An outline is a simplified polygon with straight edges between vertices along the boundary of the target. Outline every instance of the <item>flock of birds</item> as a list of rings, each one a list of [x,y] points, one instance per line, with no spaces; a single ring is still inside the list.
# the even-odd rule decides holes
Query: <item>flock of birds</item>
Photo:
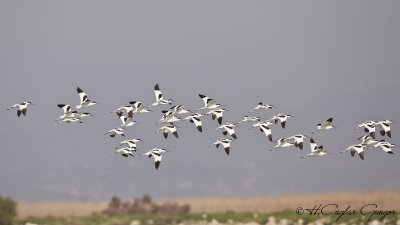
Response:
[[[286,127],[287,120],[293,116],[281,113],[274,116],[270,119],[262,122],[260,117],[245,116],[243,120],[235,123],[226,123],[222,124],[223,117],[223,113],[227,111],[213,99],[205,95],[199,94],[204,103],[204,107],[194,110],[196,113],[185,109],[183,105],[178,105],[169,107],[174,101],[170,99],[165,99],[157,83],[154,88],[155,97],[156,101],[150,106],[146,108],[140,101],[131,101],[128,105],[122,106],[111,112],[116,114],[121,121],[121,125],[110,130],[104,134],[114,137],[118,135],[125,137],[124,132],[127,128],[137,124],[133,119],[133,114],[140,114],[152,112],[149,108],[159,106],[168,105],[169,110],[162,110],[163,115],[158,122],[161,127],[155,132],[163,132],[164,138],[168,138],[170,132],[175,138],[179,138],[178,132],[178,128],[175,124],[182,121],[187,120],[195,125],[198,132],[202,132],[202,123],[201,118],[210,115],[212,119],[217,121],[219,125],[216,129],[221,130],[223,135],[230,135],[232,138],[221,138],[212,144],[217,148],[221,145],[229,156],[232,141],[237,138],[235,131],[235,127],[241,123],[253,123],[251,129],[256,128],[265,134],[268,141],[273,142],[271,127],[279,122],[282,129]],[[350,146],[340,153],[350,151],[351,156],[354,156],[356,152],[363,161],[364,159],[364,150],[373,147],[379,147],[386,153],[393,154],[391,147],[397,146],[384,140],[376,140],[376,128],[380,129],[379,135],[391,138],[391,133],[390,124],[395,123],[390,120],[383,120],[381,121],[368,121],[358,125],[356,129],[363,128],[366,134],[358,139],[362,142]],[[98,104],[98,103],[89,99],[87,95],[81,88],[77,87],[77,91],[80,98],[80,104],[73,109],[71,105],[63,104],[56,105],[63,110],[63,114],[56,119],[59,123],[81,123],[84,117],[92,116],[92,114],[87,112],[79,112],[77,111]],[[311,153],[301,157],[311,156],[316,157],[331,154],[324,150],[322,145],[318,146],[312,137],[307,136],[303,134],[299,134],[285,138],[281,138],[275,141],[276,145],[270,151],[293,146],[302,150],[306,139],[309,139]],[[133,156],[137,149],[137,143],[143,140],[136,138],[132,138],[123,141],[118,145],[110,156],[119,154],[125,157]],[[169,151],[162,148],[154,148],[140,155],[154,157],[155,168],[158,169],[162,159],[162,154]],[[26,116],[28,105],[34,105],[30,102],[24,102],[13,106],[7,110],[17,109],[17,116]],[[335,128],[332,124],[333,118],[329,118],[324,124],[319,123],[311,135],[317,132],[326,131]],[[260,110],[269,110],[276,107],[273,105],[266,105],[261,102],[248,113]],[[180,117],[184,114],[191,114],[185,117]],[[204,113],[197,112],[202,110]]]

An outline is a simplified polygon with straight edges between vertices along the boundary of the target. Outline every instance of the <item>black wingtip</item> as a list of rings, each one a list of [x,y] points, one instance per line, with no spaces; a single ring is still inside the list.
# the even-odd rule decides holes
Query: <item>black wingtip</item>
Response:
[[[78,93],[82,93],[83,92],[81,88],[79,87],[77,87],[77,91]]]
[[[158,169],[160,165],[160,161],[156,161],[155,164],[155,168]]]
[[[154,90],[160,90],[159,87],[159,85],[157,83],[154,88]]]
[[[230,152],[230,147],[226,147],[228,148],[225,148],[225,151],[228,156]]]
[[[333,120],[333,118],[330,118],[326,121],[328,122],[332,122]]]
[[[205,98],[207,96],[200,94],[199,95],[200,98]]]

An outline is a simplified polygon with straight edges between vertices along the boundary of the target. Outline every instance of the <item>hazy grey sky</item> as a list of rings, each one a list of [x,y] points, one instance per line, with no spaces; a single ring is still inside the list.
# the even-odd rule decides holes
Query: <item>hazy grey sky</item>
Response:
[[[355,142],[364,133],[353,129],[358,124],[367,120],[389,119],[400,122],[399,109],[400,61],[400,1],[160,1],[4,1],[0,3],[0,124],[0,194],[23,200],[58,199],[82,199],[105,200],[116,194],[125,198],[133,198],[148,193],[156,197],[216,196],[347,191],[362,191],[374,189],[389,189],[400,190],[399,154],[389,155],[378,149],[367,149],[364,161],[339,152]],[[103,133],[121,124],[119,119],[108,112],[130,101],[138,100],[149,106],[154,100],[153,87],[157,82],[165,96],[190,109],[202,107],[199,93],[210,96],[229,109],[224,118],[224,122],[237,122],[260,101],[276,105],[278,109],[255,113],[266,120],[278,113],[292,114],[296,117],[289,120],[285,130],[277,126],[272,126],[274,140],[300,133],[309,134],[316,124],[332,116],[337,129],[313,135],[316,142],[333,154],[323,158],[300,159],[309,152],[308,141],[303,152],[293,148],[274,152],[267,151],[275,145],[269,142],[263,134],[256,130],[249,131],[250,124],[237,128],[238,140],[231,144],[231,155],[227,156],[222,149],[208,148],[210,144],[222,136],[221,132],[215,130],[217,123],[209,118],[204,119],[203,133],[199,133],[192,124],[186,122],[178,123],[180,138],[165,138],[153,132],[158,128],[154,123],[161,117],[161,107],[152,113],[134,116],[138,124],[128,129],[127,137],[143,138],[146,142],[138,144],[138,154],[156,146],[173,151],[164,155],[159,171],[155,171],[153,161],[142,157],[130,158],[108,157],[123,137],[110,138]],[[83,124],[58,124],[53,121],[62,111],[55,105],[62,103],[77,105],[79,100],[76,90],[79,85],[92,99],[102,104],[84,110],[93,113],[94,117],[85,119]],[[36,104],[28,109],[28,117],[20,118],[5,108],[22,101],[31,101]],[[400,125],[394,124],[390,142],[399,144]]]

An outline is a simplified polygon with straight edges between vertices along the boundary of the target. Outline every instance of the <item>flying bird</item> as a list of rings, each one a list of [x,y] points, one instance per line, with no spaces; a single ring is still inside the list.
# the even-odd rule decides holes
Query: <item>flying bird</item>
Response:
[[[151,112],[151,110],[146,109],[142,103],[143,102],[137,101],[130,101],[129,104],[133,105],[134,109],[135,108],[133,113],[137,113],[139,114],[144,113]]]
[[[198,110],[204,110],[202,109],[210,110],[218,108],[218,107],[222,105],[218,104],[217,104],[215,100],[210,98],[211,97],[204,96],[206,95],[199,94],[199,97],[203,100],[204,104],[204,107],[203,107]]]
[[[135,149],[136,152],[136,144],[141,141],[142,141],[141,139],[137,139],[133,138],[134,139],[128,139],[121,142],[120,143],[116,148],[116,149],[123,145],[128,145],[129,148]]]
[[[125,157],[128,157],[129,155],[134,157],[133,152],[134,151],[136,151],[136,148],[135,148],[125,147],[127,148],[123,148],[115,150],[115,152],[111,154],[110,153],[110,157],[117,154],[120,154]]]
[[[294,135],[286,139],[289,140],[293,140],[293,142],[294,146],[301,149],[302,151],[303,149],[303,147],[304,139],[309,138],[305,135],[299,134],[298,135]]]
[[[17,115],[19,118],[21,114],[24,116],[26,116],[27,108],[28,105],[34,105],[30,102],[23,102],[19,104],[15,104],[6,110],[11,110],[11,109],[15,108],[19,109],[17,111]]]
[[[317,124],[317,129],[313,132],[312,133],[316,132],[317,131],[324,131],[335,128],[332,124],[331,126],[332,120],[333,122],[333,118],[329,118],[322,126],[321,123]]]
[[[237,137],[235,133],[234,128],[237,125],[235,125],[231,123],[227,123],[225,124],[224,124],[218,127],[217,130],[219,129],[223,129],[223,135],[227,135],[229,133],[233,138],[237,139]]]
[[[131,105],[124,105],[126,106],[122,106],[115,110],[109,113],[127,112],[125,113],[127,113],[134,110],[134,107]]]
[[[394,154],[391,149],[391,147],[395,147],[397,145],[393,144],[392,144],[383,140],[379,141],[376,145],[375,143],[374,147],[381,147],[381,149],[385,152],[389,154]]]
[[[253,127],[259,127],[260,131],[264,133],[268,139],[268,140],[272,142],[272,133],[270,127],[269,129],[269,125],[272,125],[273,123],[269,121],[263,121],[265,122],[260,122],[253,125]]]
[[[135,121],[133,121],[133,111],[131,110],[130,112],[129,110],[128,117],[126,117],[124,116],[122,110],[121,112],[117,112],[117,114],[120,119],[122,123],[121,127],[126,128],[132,126],[137,122]]]
[[[352,157],[354,157],[355,153],[357,152],[359,156],[363,161],[364,159],[364,147],[366,147],[365,145],[359,144],[355,144],[357,145],[352,145],[348,147],[348,148],[343,151],[342,151],[339,153],[343,153],[347,151],[350,151]]]
[[[238,122],[237,124],[239,124],[243,122],[251,122],[260,121],[260,117],[254,117],[244,116],[244,119]]]
[[[160,120],[159,123],[161,124],[165,123],[169,123],[172,124],[181,120],[182,119],[172,114],[173,113],[171,111],[167,111]],[[167,115],[170,112],[171,114]],[[164,110],[163,112],[165,112]]]
[[[72,117],[64,117],[66,118],[62,118],[59,123],[60,123],[60,124],[64,122],[67,123],[72,123],[77,122],[82,123],[82,121],[80,119]]]
[[[366,121],[366,122],[359,124],[356,128],[356,129],[364,127],[364,131],[368,133],[369,133],[370,136],[375,139],[375,129],[376,131],[375,127],[376,123],[375,121]]]
[[[173,100],[171,99],[165,100],[163,97],[163,96],[162,92],[161,92],[158,84],[156,84],[154,88],[155,98],[156,96],[156,102],[151,105],[153,106],[164,105],[168,104],[172,104]]]
[[[385,136],[385,133],[390,139],[391,137],[391,133],[390,124],[393,123],[391,120],[381,120],[383,121],[379,121],[375,124],[378,125],[381,127],[380,134],[383,136]]]
[[[270,119],[272,120],[276,123],[275,124],[279,121],[281,122],[281,127],[284,128],[285,128],[287,119],[293,116],[289,115],[288,115],[280,113],[280,114],[275,115],[273,118]]]
[[[59,118],[55,120],[57,121],[58,120],[62,120],[71,116],[73,112],[76,113],[77,113],[76,111],[72,111],[72,107],[70,105],[64,104],[58,104],[57,107],[61,108],[63,110],[64,114],[58,117]]]
[[[199,132],[202,132],[202,120],[201,122],[200,117],[206,116],[204,114],[196,113],[196,114],[189,116],[185,118],[183,119],[185,120],[189,120],[192,124],[193,122]]]
[[[85,117],[92,116],[94,116],[90,113],[86,113],[88,112],[83,113],[79,113],[76,111],[72,111],[70,116],[68,117],[73,118],[80,119]]]
[[[207,114],[207,115],[210,114],[212,115],[212,119],[215,120],[216,118],[218,122],[221,126],[222,122],[223,112],[228,111],[225,109],[212,109],[214,110],[210,110]]]
[[[230,143],[232,140],[233,139],[222,138],[213,143],[216,147],[217,148],[221,145],[222,145],[227,155],[229,155],[230,151]]]
[[[155,167],[157,170],[159,167],[161,162],[162,156],[162,154],[160,153],[168,152],[167,150],[158,148],[153,148],[153,149],[141,155],[148,156],[150,159],[152,156],[154,157]]]
[[[249,112],[249,113],[254,111],[257,110],[261,110],[272,109],[273,107],[277,108],[273,105],[263,105],[262,101],[261,103],[260,101],[257,106],[250,111]]]
[[[174,138],[178,138],[177,127],[174,125],[166,125],[168,126],[164,126],[158,129],[156,132],[158,132],[162,130],[163,131],[163,135],[166,140],[168,136],[168,134],[169,132],[173,134],[176,137]]]
[[[317,145],[312,137],[310,140],[310,143],[311,153],[305,156],[315,157],[320,156],[322,156],[330,153],[327,153],[329,152],[323,151],[323,146],[321,145],[322,146],[317,146]],[[304,156],[300,157],[302,158],[306,157]]]
[[[294,144],[288,142],[286,138],[282,138],[277,141],[278,142],[276,146],[273,146],[275,147],[269,150],[272,151],[279,148],[285,148],[293,146]]]
[[[358,141],[360,139],[362,139],[362,142],[359,144],[369,146],[378,143],[378,141],[374,139],[370,136],[369,135],[365,135],[363,136],[359,138],[358,137]]]
[[[176,115],[183,114],[192,113],[188,110],[184,109],[184,106],[182,105],[178,105],[171,107],[170,111],[172,111],[172,114]]]
[[[95,105],[96,104],[98,104],[99,103],[89,100],[90,99],[86,96],[88,95],[84,92],[83,92],[81,88],[77,87],[77,91],[79,95],[80,99],[80,104],[76,106],[76,109],[84,108]]]
[[[117,134],[123,136],[125,136],[123,132],[124,130],[124,128],[123,128],[117,127],[119,128],[114,128],[112,129],[106,133],[105,134],[105,135],[109,134],[111,138],[112,137],[115,137],[116,135]]]

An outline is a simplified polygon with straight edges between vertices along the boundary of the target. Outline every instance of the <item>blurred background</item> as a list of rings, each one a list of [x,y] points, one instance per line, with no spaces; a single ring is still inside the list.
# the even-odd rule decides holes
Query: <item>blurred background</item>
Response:
[[[80,200],[105,201],[116,195],[124,199],[131,199],[148,193],[157,198],[219,197],[321,193],[332,192],[362,192],[374,190],[400,190],[398,149],[393,149],[395,155],[390,155],[377,148],[366,149],[365,160],[338,153],[356,142],[364,133],[353,128],[364,121],[388,119],[399,122],[400,52],[399,1],[354,1],[348,2],[326,1],[164,1],[160,2],[142,1],[0,1],[0,94],[1,98],[0,125],[0,194],[20,201],[47,200]],[[274,140],[300,133],[308,135],[321,123],[330,117],[338,128],[312,135],[317,143],[333,154],[319,158],[299,158],[310,152],[308,140],[303,151],[293,148],[268,152],[275,144],[268,141],[257,129],[249,130],[251,124],[243,124],[235,130],[239,138],[231,143],[231,153],[228,157],[222,149],[209,148],[211,144],[222,136],[221,131],[216,131],[217,122],[208,117],[203,119],[203,133],[198,132],[192,124],[186,121],[177,123],[180,137],[164,139],[160,133],[154,134],[163,107],[152,108],[155,112],[133,116],[138,123],[125,132],[126,138],[142,138],[144,142],[138,144],[138,155],[155,147],[165,148],[172,151],[164,155],[159,170],[155,170],[153,160],[138,156],[134,158],[108,157],[123,138],[104,136],[105,132],[120,125],[119,117],[109,112],[135,99],[149,105],[155,101],[153,89],[157,82],[165,96],[192,110],[204,106],[198,94],[208,95],[229,110],[224,115],[223,122],[238,122],[260,102],[274,105],[278,108],[251,114],[268,120],[277,113],[292,114],[285,129],[276,125],[271,127]],[[58,124],[53,120],[63,113],[56,105],[62,103],[74,106],[79,104],[76,86],[81,87],[98,105],[82,110],[95,114],[80,124]],[[30,106],[26,117],[17,118],[16,113],[4,109],[23,101],[31,101],[36,105]],[[397,145],[400,131],[398,123],[392,125],[392,138],[377,136]]]

